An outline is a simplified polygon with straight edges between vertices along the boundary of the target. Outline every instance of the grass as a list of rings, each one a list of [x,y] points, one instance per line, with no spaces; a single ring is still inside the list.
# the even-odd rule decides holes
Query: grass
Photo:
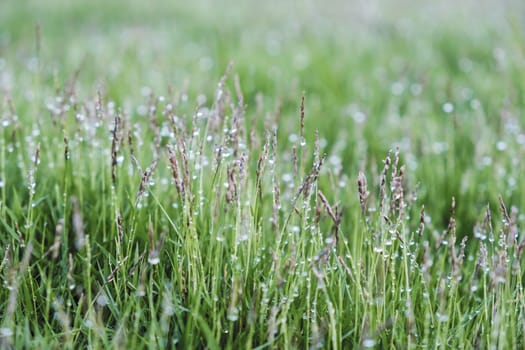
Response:
[[[2,348],[211,348],[521,348],[525,346],[523,271],[525,184],[522,179],[525,148],[523,79],[524,43],[519,4],[465,3],[454,8],[413,6],[400,13],[396,3],[380,1],[376,10],[333,1],[322,8],[314,4],[265,4],[225,2],[219,6],[197,0],[190,5],[129,1],[74,3],[52,0],[44,4],[36,1],[3,3],[0,10],[0,90],[1,97],[0,174],[0,343]]]

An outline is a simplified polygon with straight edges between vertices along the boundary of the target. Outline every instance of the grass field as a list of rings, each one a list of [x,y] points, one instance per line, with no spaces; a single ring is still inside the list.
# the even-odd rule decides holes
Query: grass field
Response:
[[[318,1],[194,1],[187,3],[152,1],[6,1],[0,7],[0,348],[128,348],[289,349],[412,348],[517,349],[525,347],[524,251],[525,199],[525,6],[518,1],[449,1],[428,5],[407,1],[380,0],[372,2]]]

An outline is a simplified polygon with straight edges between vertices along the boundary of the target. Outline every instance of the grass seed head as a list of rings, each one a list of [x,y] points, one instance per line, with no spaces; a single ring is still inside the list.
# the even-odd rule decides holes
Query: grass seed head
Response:
[[[174,181],[176,189],[181,199],[185,198],[185,188],[184,181],[181,175],[180,169],[177,157],[176,158],[174,147],[168,144],[167,148],[169,157],[170,166],[172,170],[172,177]]]
[[[424,205],[422,205],[420,213],[420,218],[418,232],[417,234],[420,239],[422,237],[425,226],[425,209]]]
[[[364,172],[360,171],[358,177],[357,181],[358,189],[359,201],[361,206],[361,210],[363,217],[366,213],[366,210],[367,200],[369,196],[369,192],[367,188],[367,180],[365,175]]]
[[[384,213],[387,194],[386,186],[387,180],[387,176],[389,168],[391,163],[391,159],[390,157],[391,151],[389,151],[386,157],[383,161],[384,165],[380,180],[380,201],[379,205],[380,211],[381,216],[385,216],[386,213],[385,212]]]
[[[117,166],[118,162],[117,157],[119,142],[120,142],[119,137],[119,131],[121,122],[121,118],[118,112],[115,116],[114,125],[112,132],[112,136],[111,157],[111,172],[112,182],[114,186],[116,184],[117,174]]]
[[[55,228],[55,232],[54,241],[53,245],[50,247],[48,252],[50,252],[53,260],[57,260],[60,250],[62,236],[64,228],[64,219],[60,218],[57,223]]]
[[[135,206],[138,207],[141,205],[142,200],[146,193],[149,187],[151,177],[155,170],[158,164],[158,159],[154,158],[150,166],[146,168],[142,175],[141,181],[139,187],[139,189],[137,193],[137,197]]]

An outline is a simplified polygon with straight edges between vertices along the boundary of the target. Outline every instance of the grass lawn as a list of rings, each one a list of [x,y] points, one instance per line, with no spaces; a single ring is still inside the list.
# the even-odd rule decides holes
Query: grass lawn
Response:
[[[3,0],[0,9],[0,349],[75,348],[341,349],[364,348],[520,349],[525,347],[524,257],[525,197],[525,6],[519,1],[449,1],[427,5],[405,0],[348,1],[190,1],[127,1]]]

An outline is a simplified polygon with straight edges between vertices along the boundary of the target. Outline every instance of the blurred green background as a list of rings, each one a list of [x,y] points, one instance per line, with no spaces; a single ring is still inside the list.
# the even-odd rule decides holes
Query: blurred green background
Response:
[[[462,228],[467,234],[487,202],[495,202],[499,193],[516,205],[525,203],[522,156],[524,151],[522,108],[525,104],[524,78],[523,3],[516,1],[443,1],[439,2],[395,1],[190,1],[3,1],[0,7],[0,89],[12,95],[20,114],[39,113],[31,106],[36,94],[49,99],[75,77],[81,98],[91,97],[102,86],[112,100],[129,109],[150,90],[161,96],[171,87],[188,91],[189,104],[205,97],[211,105],[217,83],[230,61],[234,62],[234,72],[240,76],[248,111],[253,113],[257,94],[269,108],[280,103],[279,133],[283,140],[298,127],[298,107],[302,91],[306,95],[308,141],[313,141],[314,130],[318,129],[326,144],[325,151],[341,160],[342,170],[353,181],[359,169],[376,169],[389,148],[400,147],[411,185],[418,185],[421,202],[430,203],[429,214],[436,217],[440,226],[446,225],[451,196],[457,196]]]

